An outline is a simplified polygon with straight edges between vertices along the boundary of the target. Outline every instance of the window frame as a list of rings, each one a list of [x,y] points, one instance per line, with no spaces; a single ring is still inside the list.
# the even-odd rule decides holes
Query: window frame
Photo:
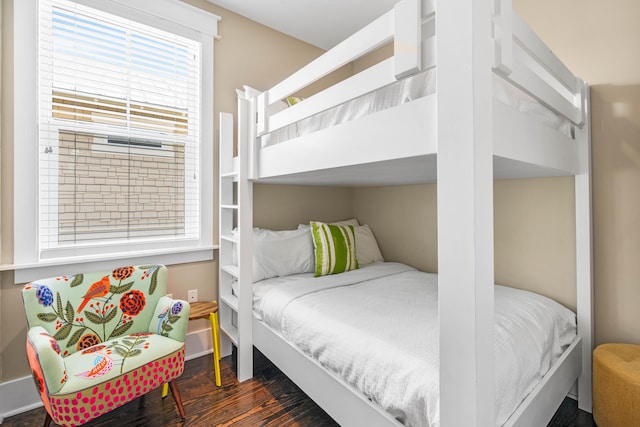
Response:
[[[214,41],[217,37],[217,23],[221,18],[209,12],[176,0],[139,0],[132,4],[124,0],[71,0],[77,3],[190,37],[201,43],[201,133],[199,165],[200,169],[200,237],[181,245],[168,241],[164,247],[148,247],[149,245],[128,245],[126,252],[122,252],[122,244],[109,253],[90,253],[79,248],[71,256],[42,258],[39,244],[39,170],[38,127],[33,125],[39,118],[37,91],[38,87],[37,65],[38,0],[13,0],[13,71],[13,118],[12,123],[14,156],[14,243],[13,251],[15,282],[22,283],[40,278],[64,274],[75,271],[91,269],[110,269],[120,264],[154,263],[173,264],[212,260],[215,247],[213,243],[213,150],[214,140],[213,117],[213,75]]]

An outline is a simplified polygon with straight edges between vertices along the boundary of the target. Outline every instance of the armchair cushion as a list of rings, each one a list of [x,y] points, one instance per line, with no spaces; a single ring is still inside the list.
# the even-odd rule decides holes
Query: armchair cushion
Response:
[[[79,425],[122,405],[181,375],[184,367],[184,344],[190,308],[186,301],[174,300],[166,296],[166,267],[157,265],[117,268],[111,272],[87,273],[40,280],[26,285],[22,291],[29,327],[27,341],[27,354],[37,387],[48,413],[55,422],[63,426]]]

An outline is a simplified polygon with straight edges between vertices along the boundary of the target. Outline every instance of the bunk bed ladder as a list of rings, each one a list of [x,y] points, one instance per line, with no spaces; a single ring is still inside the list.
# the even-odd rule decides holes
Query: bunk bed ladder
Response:
[[[252,183],[248,178],[249,168],[247,151],[249,136],[243,127],[249,120],[239,118],[238,141],[238,158],[233,158],[233,115],[228,113],[220,113],[220,122],[219,160],[220,168],[219,199],[220,212],[219,217],[220,249],[219,258],[220,328],[237,350],[237,377],[240,382],[253,377],[252,300],[252,200]],[[249,102],[239,94],[239,114],[249,114]]]

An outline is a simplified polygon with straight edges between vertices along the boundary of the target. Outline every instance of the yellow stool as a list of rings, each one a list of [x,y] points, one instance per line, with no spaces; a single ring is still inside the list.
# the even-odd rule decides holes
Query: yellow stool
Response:
[[[213,354],[215,378],[216,386],[221,386],[221,376],[219,360],[220,360],[220,345],[219,330],[218,305],[216,301],[211,302],[196,302],[190,303],[190,313],[189,320],[202,319],[209,319],[211,325],[213,349]],[[162,398],[166,397],[168,394],[168,384],[164,384],[162,392]]]
[[[624,344],[602,344],[595,349],[593,355],[593,412],[594,420],[599,427],[615,427],[640,426],[640,345]]]

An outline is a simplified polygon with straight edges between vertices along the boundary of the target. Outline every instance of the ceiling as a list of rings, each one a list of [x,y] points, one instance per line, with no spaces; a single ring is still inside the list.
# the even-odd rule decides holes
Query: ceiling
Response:
[[[286,34],[326,50],[332,47],[392,8],[398,0],[208,0],[213,3]]]

